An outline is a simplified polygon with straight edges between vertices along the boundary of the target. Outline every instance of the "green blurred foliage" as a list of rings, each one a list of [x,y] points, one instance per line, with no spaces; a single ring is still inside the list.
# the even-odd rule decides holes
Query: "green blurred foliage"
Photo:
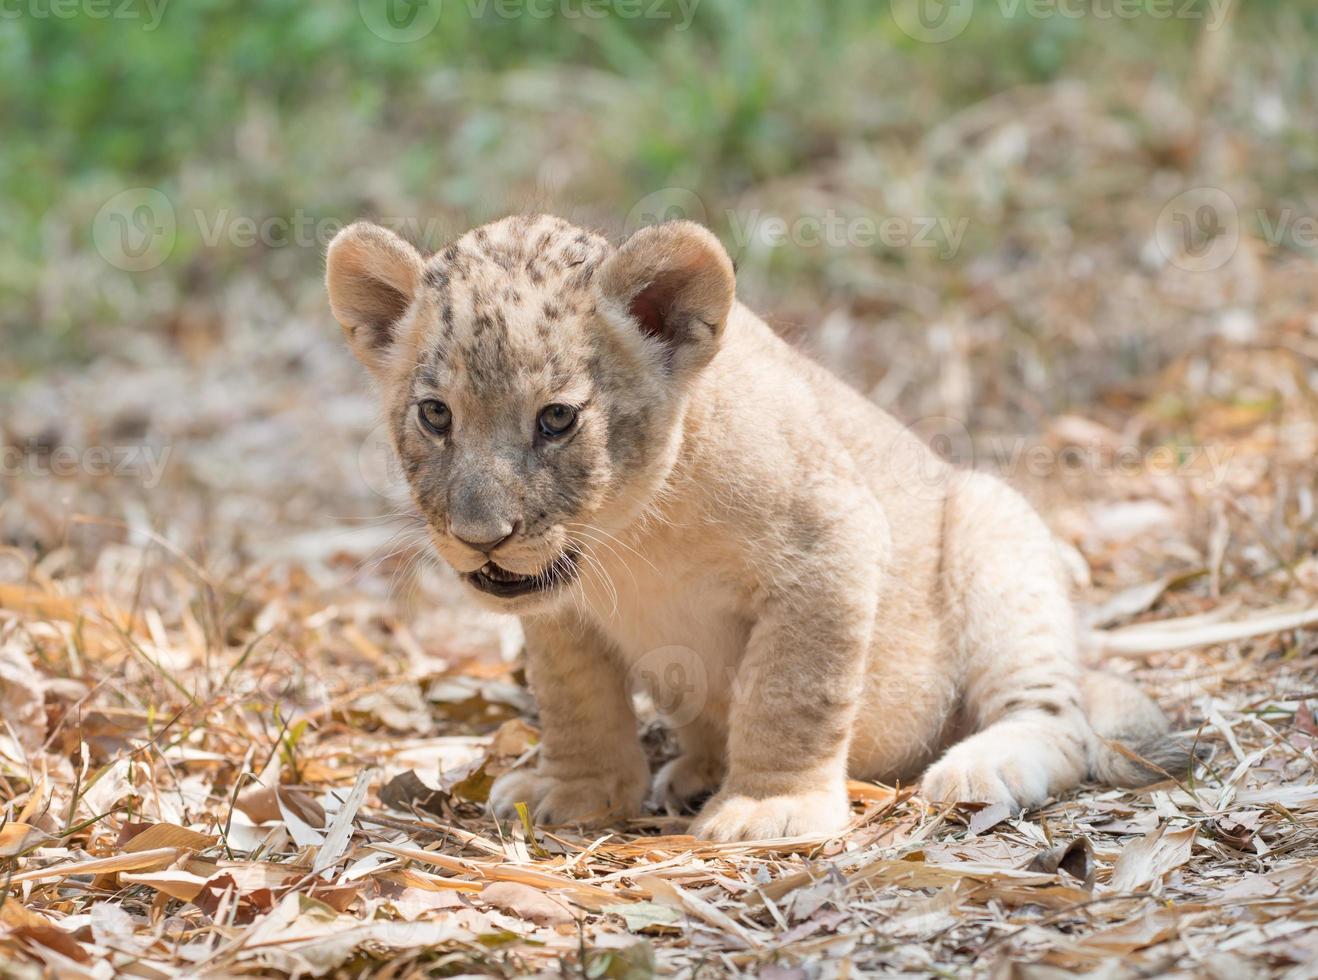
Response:
[[[539,193],[544,159],[556,136],[577,144],[592,164],[551,193],[622,211],[652,188],[683,185],[713,200],[816,166],[844,143],[914,144],[932,123],[1003,90],[1065,78],[1119,79],[1133,73],[1190,74],[1203,18],[1036,16],[1028,0],[981,0],[965,33],[947,44],[921,43],[901,32],[885,1],[843,0],[814,4],[744,0],[531,0],[531,12],[508,17],[510,0],[443,0],[436,28],[410,44],[388,41],[367,28],[367,15],[393,0],[315,4],[286,0],[241,4],[213,0],[13,0],[5,0],[0,28],[0,340],[33,362],[85,352],[88,327],[121,318],[132,305],[108,296],[166,281],[171,303],[254,259],[250,251],[228,254],[185,220],[166,265],[149,276],[67,297],[53,265],[90,251],[90,222],[101,202],[127,186],[161,187],[182,213],[348,217],[386,206],[477,217]],[[1239,35],[1255,39],[1262,58],[1279,37],[1310,43],[1318,34],[1318,11],[1282,0],[1252,0],[1237,18]],[[1272,65],[1292,89],[1312,85],[1312,58]],[[271,276],[306,279],[320,259],[310,247]],[[1299,127],[1277,138],[1312,160],[1314,133]],[[1209,0],[1170,0],[1178,9],[1209,11]],[[1146,0],[1150,10],[1165,10],[1168,0]],[[1092,0],[1099,11],[1123,0]]]

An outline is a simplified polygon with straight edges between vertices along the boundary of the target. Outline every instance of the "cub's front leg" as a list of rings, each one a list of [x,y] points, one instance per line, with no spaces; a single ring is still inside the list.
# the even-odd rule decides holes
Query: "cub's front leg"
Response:
[[[879,564],[875,555],[844,557],[834,551],[832,560],[803,563],[763,601],[736,677],[728,742],[728,772],[720,790],[706,804],[690,829],[694,836],[719,841],[767,839],[828,833],[843,829],[850,818],[846,790],[848,749],[861,692],[878,599]]]
[[[596,630],[571,612],[555,616],[524,618],[528,676],[539,707],[542,723],[542,742],[535,767],[514,770],[498,778],[490,791],[490,807],[497,817],[514,817],[517,803],[525,803],[538,822],[588,824],[637,816],[649,788],[649,767],[637,737],[637,724],[616,656]]]

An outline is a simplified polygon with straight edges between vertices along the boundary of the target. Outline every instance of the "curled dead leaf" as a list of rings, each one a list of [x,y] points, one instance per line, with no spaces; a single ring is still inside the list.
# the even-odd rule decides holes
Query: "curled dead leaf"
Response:
[[[488,770],[486,765],[482,764],[451,788],[453,795],[462,799],[477,803],[484,803],[488,801],[490,792],[495,778]]]
[[[1253,842],[1264,815],[1264,811],[1255,809],[1237,810],[1212,820],[1211,828],[1214,836],[1238,850],[1247,850],[1252,848]]]
[[[259,916],[271,911],[277,903],[272,889],[263,887],[244,890],[232,874],[222,873],[209,879],[192,899],[193,903],[209,916],[214,917],[223,905],[234,924],[249,924]]]
[[[310,826],[321,829],[325,826],[326,816],[323,808],[310,794],[293,787],[279,786],[255,788],[239,794],[236,803],[237,808],[255,823],[260,824],[284,819],[280,803]]]
[[[1049,873],[1065,872],[1083,883],[1086,889],[1092,888],[1096,871],[1092,842],[1086,837],[1080,836],[1068,842],[1059,844],[1040,852],[1026,867],[1027,870]]]
[[[428,786],[410,769],[389,780],[379,791],[379,798],[382,804],[392,809],[408,812],[419,810],[438,816],[443,816],[448,794]]]

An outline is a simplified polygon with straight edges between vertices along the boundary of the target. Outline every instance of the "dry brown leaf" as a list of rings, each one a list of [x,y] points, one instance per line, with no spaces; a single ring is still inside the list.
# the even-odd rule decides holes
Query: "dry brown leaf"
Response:
[[[148,826],[121,844],[121,850],[127,853],[134,853],[161,848],[170,847],[194,851],[203,851],[215,845],[219,839],[218,835],[209,835],[174,824],[164,823],[156,823]]]
[[[29,752],[38,749],[45,738],[47,720],[44,702],[45,683],[32,664],[24,646],[16,635],[0,642],[0,718],[4,719],[5,727],[16,735],[20,745]]]
[[[152,888],[170,897],[186,901],[190,901],[198,895],[206,884],[207,878],[178,868],[157,872],[135,873],[125,873],[120,875],[120,880],[126,884],[141,884]]]
[[[1166,591],[1174,580],[1171,576],[1151,582],[1144,583],[1125,589],[1108,598],[1099,606],[1085,611],[1084,619],[1085,625],[1092,629],[1104,628],[1128,619],[1151,608]]]
[[[540,731],[522,718],[514,718],[501,724],[493,736],[489,751],[490,757],[510,763],[519,758],[540,741]]]
[[[451,791],[454,796],[475,803],[488,803],[489,796],[495,777],[488,769],[486,765],[482,764],[457,783],[452,786]]]
[[[0,608],[33,613],[39,616],[65,620],[75,620],[80,614],[79,604],[73,600],[56,594],[25,586],[0,583]]]
[[[638,876],[635,883],[656,901],[682,910],[732,936],[747,948],[757,948],[761,943],[747,929],[710,903],[664,878],[652,876]]]
[[[377,876],[378,880],[395,883],[406,888],[416,888],[432,892],[462,892],[477,893],[481,891],[483,886],[477,882],[453,878],[448,878],[411,869],[405,869],[396,871],[386,871]]]
[[[337,862],[347,848],[357,813],[365,799],[369,786],[371,773],[370,769],[363,769],[358,774],[353,787],[345,796],[326,831],[324,842],[319,848],[312,869],[314,874],[323,874]]]
[[[452,872],[479,877],[494,881],[513,881],[544,889],[562,889],[577,903],[593,909],[600,907],[600,903],[607,904],[619,901],[619,896],[605,889],[556,874],[521,865],[471,861],[417,848],[378,843],[369,845],[372,849],[437,866]]]
[[[1069,909],[1087,903],[1092,897],[1092,893],[1086,889],[1062,885],[1025,887],[1016,887],[1000,882],[994,882],[988,892],[994,900],[1011,907],[1034,906],[1057,909]]]
[[[309,794],[294,787],[257,787],[239,794],[236,807],[257,824],[283,820],[283,814],[280,808],[281,803],[311,827],[324,828],[326,817],[323,807]]]
[[[992,829],[1013,815],[1013,808],[1004,803],[996,803],[991,805],[977,807],[970,818],[968,826],[969,833],[973,836],[978,836]]]
[[[1070,841],[1058,844],[1039,853],[1027,866],[1027,870],[1053,873],[1064,871],[1083,883],[1086,889],[1092,888],[1096,873],[1093,846],[1087,837],[1080,836]]]
[[[64,864],[17,873],[9,879],[11,883],[57,879],[75,875],[95,875],[126,871],[136,871],[165,866],[177,859],[181,852],[173,847],[141,852]]]
[[[9,858],[16,857],[41,846],[54,838],[29,824],[15,821],[0,827],[0,858]]]
[[[53,926],[53,921],[48,917],[27,907],[14,898],[6,898],[0,906],[0,922],[10,928],[35,927]]]
[[[1218,817],[1212,821],[1211,827],[1213,835],[1239,850],[1244,850],[1250,848],[1261,826],[1265,814],[1263,810],[1239,809]]]
[[[78,963],[90,962],[90,955],[73,936],[61,929],[49,918],[25,907],[12,898],[6,898],[0,909],[0,922],[10,931],[11,935],[48,948]]]
[[[574,922],[576,918],[566,904],[552,897],[541,890],[514,881],[499,881],[487,885],[480,893],[481,900],[512,915],[543,925],[556,925]]]
[[[1155,831],[1124,846],[1114,868],[1108,887],[1116,892],[1131,892],[1158,885],[1167,874],[1185,864],[1190,858],[1196,831],[1193,826],[1173,831],[1166,823]]]
[[[1219,644],[1275,634],[1318,624],[1318,606],[1286,612],[1273,612],[1236,621],[1202,625],[1196,622],[1177,629],[1177,620],[1126,627],[1119,630],[1092,634],[1100,651],[1113,654],[1142,655]]]
[[[850,800],[877,803],[885,805],[895,802],[898,797],[898,791],[894,788],[874,783],[855,780],[848,780],[847,787],[848,796]]]
[[[1094,933],[1077,941],[1072,948],[1084,951],[1095,951],[1107,955],[1123,955],[1152,945],[1177,935],[1183,911],[1175,908],[1158,908],[1150,911],[1141,917]]]
[[[1318,723],[1315,723],[1315,719],[1310,702],[1306,699],[1301,701],[1294,716],[1293,725],[1297,730],[1312,737],[1318,737]]]
[[[378,794],[381,803],[390,808],[406,812],[418,810],[440,816],[444,814],[448,794],[428,786],[418,777],[414,770],[410,769],[397,775],[382,787]]]
[[[360,883],[338,884],[330,884],[323,882],[313,882],[307,892],[308,896],[323,903],[338,912],[342,913],[347,911],[361,894],[362,887]]]
[[[222,907],[225,911],[224,920],[241,925],[253,923],[259,916],[272,910],[276,903],[275,895],[270,888],[243,889],[231,874],[220,874],[205,882],[191,901],[209,916],[215,917]]]

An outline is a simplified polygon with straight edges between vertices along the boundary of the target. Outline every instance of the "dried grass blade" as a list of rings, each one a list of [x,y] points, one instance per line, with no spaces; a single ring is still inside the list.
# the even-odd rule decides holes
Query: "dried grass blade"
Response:
[[[126,871],[141,871],[165,866],[178,858],[183,851],[179,848],[167,847],[152,850],[55,866],[23,872],[13,875],[9,882],[16,884],[22,882],[64,878],[72,875],[91,874],[102,874]]]

